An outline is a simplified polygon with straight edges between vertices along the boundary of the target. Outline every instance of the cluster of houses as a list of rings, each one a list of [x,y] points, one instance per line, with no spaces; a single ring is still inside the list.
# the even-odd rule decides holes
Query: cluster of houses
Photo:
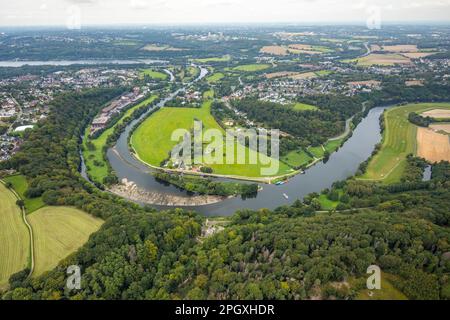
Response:
[[[18,151],[22,142],[21,138],[6,135],[0,135],[0,161],[5,161],[9,159],[12,155]]]
[[[9,98],[11,97],[7,97],[2,100],[0,100],[0,120],[3,119],[8,119],[13,117],[17,115],[17,106],[14,100],[15,99]]]
[[[47,117],[50,110],[49,106],[56,96],[66,91],[76,91],[87,88],[115,86],[119,84],[129,85],[139,77],[139,70],[135,69],[96,67],[97,68],[86,68],[79,70],[65,70],[52,72],[42,76],[32,75],[23,75],[0,79],[0,127],[1,131],[0,138],[0,161],[8,160],[19,148],[21,143],[20,132],[30,128],[39,121]],[[109,113],[125,108],[129,104],[143,97],[145,92],[141,94],[138,89],[122,97],[112,105]],[[143,90],[149,90],[145,86]]]

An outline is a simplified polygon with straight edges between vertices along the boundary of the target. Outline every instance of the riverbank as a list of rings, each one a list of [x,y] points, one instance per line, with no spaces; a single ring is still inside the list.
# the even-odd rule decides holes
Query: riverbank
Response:
[[[158,192],[151,192],[139,187],[133,182],[123,178],[122,183],[113,186],[107,189],[109,192],[128,199],[145,204],[164,206],[175,206],[192,207],[218,203],[230,198],[230,197],[207,195],[195,195],[180,196]]]

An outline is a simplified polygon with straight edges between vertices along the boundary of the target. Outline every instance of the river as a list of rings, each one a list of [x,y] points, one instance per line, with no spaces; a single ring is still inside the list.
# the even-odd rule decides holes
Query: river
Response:
[[[345,179],[354,175],[358,169],[359,165],[370,157],[377,143],[381,142],[381,137],[379,121],[380,116],[387,107],[378,107],[370,110],[368,114],[355,129],[351,138],[336,152],[332,154],[326,163],[321,162],[307,170],[304,174],[295,176],[287,183],[281,186],[269,185],[262,185],[263,189],[255,198],[243,199],[239,197],[227,199],[219,203],[208,205],[189,207],[184,207],[198,212],[207,216],[228,216],[240,209],[256,209],[263,208],[274,209],[283,205],[291,205],[296,199],[301,199],[306,195],[313,192],[319,192],[326,188],[330,188],[333,183]],[[138,187],[146,191],[181,197],[191,197],[188,193],[173,186],[159,182],[150,174],[151,169],[133,157],[129,150],[127,140],[132,129],[138,120],[134,120],[126,129],[117,142],[116,146],[108,151],[108,159],[120,180],[125,178],[129,181],[133,181]],[[160,209],[170,208],[165,206],[154,206]],[[160,106],[166,101],[165,99]],[[288,196],[287,200],[284,195]]]

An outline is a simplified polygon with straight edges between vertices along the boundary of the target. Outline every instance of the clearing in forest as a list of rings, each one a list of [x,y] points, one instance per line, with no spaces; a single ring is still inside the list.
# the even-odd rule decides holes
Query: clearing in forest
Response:
[[[88,241],[90,235],[98,230],[103,223],[103,221],[75,208],[67,207],[45,207],[29,215],[29,220],[33,229],[35,244],[35,269],[32,276],[37,276],[56,267],[59,262],[74,252]]]
[[[16,204],[17,199],[12,192],[5,187],[1,182],[0,185],[0,289],[5,288],[11,275],[25,269],[27,266],[30,253],[29,242],[30,244],[29,233],[25,224],[22,218],[22,214],[20,209]]]

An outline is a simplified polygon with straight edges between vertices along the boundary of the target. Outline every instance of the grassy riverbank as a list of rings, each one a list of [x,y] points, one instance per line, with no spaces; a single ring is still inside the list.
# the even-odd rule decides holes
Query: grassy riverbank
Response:
[[[419,104],[410,104],[393,108],[386,111],[384,115],[385,123],[385,129],[383,133],[383,137],[381,149],[371,160],[364,175],[359,178],[362,180],[377,181],[381,181],[385,183],[392,183],[399,182],[403,174],[406,167],[406,159],[409,154],[416,154],[417,136],[417,126],[409,122],[408,118],[409,114],[413,112],[420,113],[428,110],[437,109],[450,109],[450,104],[446,103],[423,103]]]
[[[120,125],[137,110],[153,102],[157,99],[157,95],[152,95],[143,101],[128,109],[118,121],[112,126],[100,134],[101,135],[94,139],[89,138],[90,127],[86,128],[86,129],[83,141],[83,154],[88,174],[92,180],[102,184],[104,179],[109,175],[108,163],[104,158],[103,148],[106,146],[108,138],[112,135],[116,127]]]

